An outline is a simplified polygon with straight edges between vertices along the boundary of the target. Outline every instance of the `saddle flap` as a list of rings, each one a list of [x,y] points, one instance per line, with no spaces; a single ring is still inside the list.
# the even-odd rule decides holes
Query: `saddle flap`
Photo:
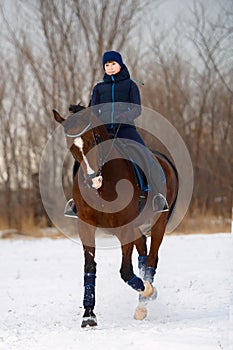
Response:
[[[141,145],[131,140],[121,139],[117,138],[115,145],[118,151],[122,156],[122,157],[131,161],[133,174],[134,174],[136,184],[139,185],[140,190],[144,192],[148,192],[149,190],[149,186],[147,180],[149,176],[150,172],[150,168],[143,149],[144,146]]]

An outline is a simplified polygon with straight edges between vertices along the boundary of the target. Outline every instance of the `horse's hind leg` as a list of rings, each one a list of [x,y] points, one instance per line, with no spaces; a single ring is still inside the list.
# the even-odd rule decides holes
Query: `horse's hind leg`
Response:
[[[97,319],[93,311],[95,304],[95,284],[96,272],[95,251],[95,229],[86,224],[80,220],[78,224],[79,230],[79,235],[83,245],[85,262],[84,269],[84,294],[83,305],[85,310],[82,321],[81,327],[92,326],[97,326]]]
[[[155,224],[152,226],[151,231],[151,242],[149,254],[148,253],[145,269],[143,272],[144,274],[143,280],[145,285],[149,285],[153,289],[153,293],[152,294],[148,294],[147,292],[141,294],[139,298],[139,304],[141,307],[145,306],[148,302],[148,301],[156,299],[157,295],[157,290],[153,286],[154,276],[156,272],[158,261],[158,252],[164,236],[167,219],[167,213],[163,213]],[[150,290],[149,286],[147,290]]]
[[[153,283],[154,279],[154,275],[155,275],[159,259],[158,256],[159,249],[163,239],[167,222],[167,218],[168,214],[166,213],[162,213],[159,218],[157,222],[153,225],[152,224],[151,233],[151,243],[147,261],[145,275],[145,280],[150,281],[148,282]]]
[[[147,259],[147,251],[146,236],[142,235],[139,229],[137,227],[135,230],[136,238],[134,242],[135,245],[138,253],[138,264],[139,274],[142,279],[144,279],[146,267]],[[138,304],[135,310],[134,318],[137,320],[143,320],[147,315],[147,304],[149,300],[141,295],[140,293],[139,295]]]
[[[135,230],[135,233],[136,237],[134,243],[138,253],[138,262],[139,274],[141,278],[144,278],[145,271],[147,259],[147,251],[146,236],[143,235],[137,227]]]

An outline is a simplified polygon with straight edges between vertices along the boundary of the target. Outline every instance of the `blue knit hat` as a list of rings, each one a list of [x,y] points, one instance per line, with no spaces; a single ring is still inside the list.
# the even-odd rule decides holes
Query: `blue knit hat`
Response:
[[[115,51],[107,51],[109,52],[105,52],[102,58],[103,69],[104,67],[106,62],[110,61],[114,61],[118,63],[121,67],[121,69],[124,65],[122,58],[120,54],[121,53],[119,53]]]

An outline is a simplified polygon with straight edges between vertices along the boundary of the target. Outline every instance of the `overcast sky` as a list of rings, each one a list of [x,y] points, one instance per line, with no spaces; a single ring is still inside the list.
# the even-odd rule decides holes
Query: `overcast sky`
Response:
[[[192,6],[194,0],[160,0],[161,4],[159,7],[158,12],[156,9],[156,13],[160,15],[163,21],[167,21],[171,23],[175,19],[177,15],[188,15],[188,8]],[[0,0],[0,5],[4,5],[5,11],[7,18],[13,22],[17,21],[17,13],[15,13],[16,7],[15,5],[20,1],[17,0]],[[214,13],[218,12],[220,6],[232,7],[232,0],[197,0],[205,5],[210,4],[210,11]],[[21,0],[20,3],[30,3],[30,1],[25,1]],[[37,1],[35,0],[31,0],[31,4]],[[157,4],[159,0],[155,0],[154,3]]]
[[[182,21],[190,17],[190,10],[193,6],[194,0],[154,0],[150,8],[146,9],[149,20],[146,15],[142,20],[143,22],[145,19],[145,25],[143,33],[143,38],[148,38],[149,30],[147,24],[152,23],[156,24],[153,28],[153,33],[156,34],[155,31],[156,26],[161,29],[165,27],[172,28],[176,23],[177,16],[181,16]],[[15,28],[21,25],[23,18],[20,14],[20,10],[16,5],[20,3],[27,4],[25,7],[28,8],[28,4],[33,4],[38,3],[38,0],[0,0],[0,4],[5,6],[4,7],[5,16],[12,27]],[[208,15],[212,16],[216,16],[219,12],[221,6],[227,7],[232,9],[233,5],[233,0],[196,0],[202,3],[208,8]],[[38,26],[35,19],[33,19],[33,12],[30,8],[25,12],[29,14],[25,16],[27,20],[29,17],[34,25],[27,28],[24,27],[33,37],[38,34]],[[3,46],[5,50],[8,50],[5,44],[1,39],[1,46]],[[38,43],[39,36],[37,36],[37,39],[34,44]],[[183,34],[185,30],[185,24],[183,30],[183,32],[181,28]],[[159,1],[161,3],[159,7],[158,6]],[[1,26],[1,29],[5,26]]]

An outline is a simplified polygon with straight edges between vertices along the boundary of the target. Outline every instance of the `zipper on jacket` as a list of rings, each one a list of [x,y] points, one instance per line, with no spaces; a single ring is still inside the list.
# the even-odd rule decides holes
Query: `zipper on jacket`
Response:
[[[115,80],[113,75],[111,75],[111,78],[113,82],[112,87],[112,104],[111,119],[111,124],[112,122],[111,126],[113,129],[114,115],[114,111],[115,113],[114,108],[115,92]]]

